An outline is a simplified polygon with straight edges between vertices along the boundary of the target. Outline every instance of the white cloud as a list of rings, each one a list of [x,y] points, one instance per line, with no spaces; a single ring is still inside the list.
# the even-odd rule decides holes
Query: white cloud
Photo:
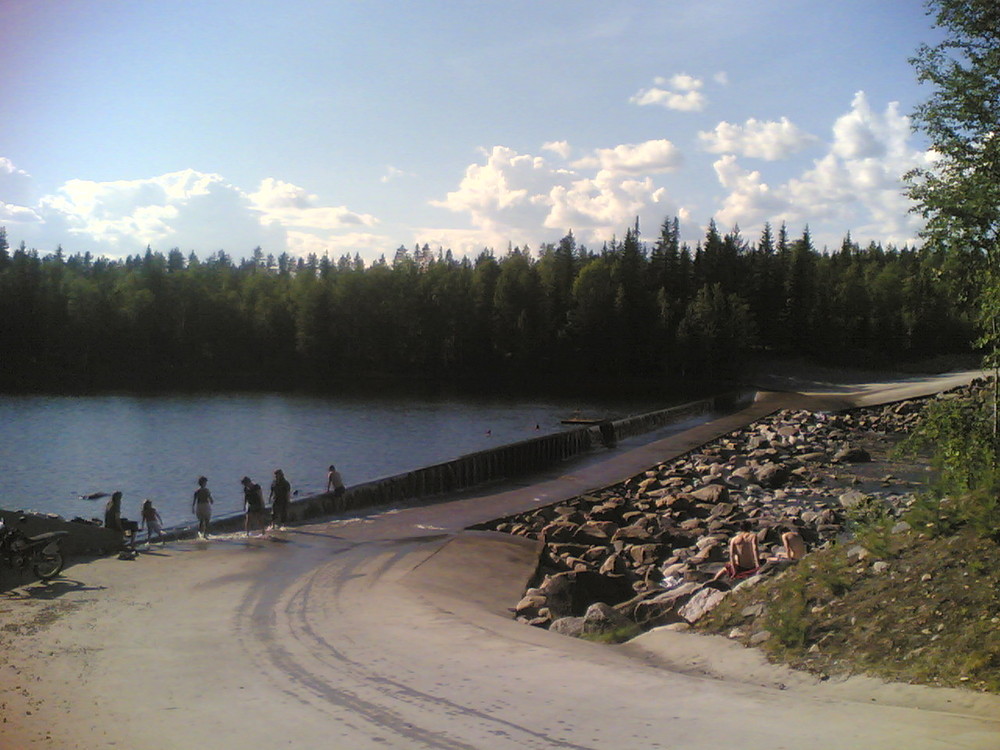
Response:
[[[623,179],[608,171],[602,170],[594,177],[576,180],[570,186],[554,186],[548,197],[550,209],[543,226],[557,230],[570,228],[587,230],[593,239],[606,239],[621,232],[635,217],[654,205],[666,202],[667,194],[663,188],[657,188],[649,177],[641,180]]]
[[[30,223],[37,222],[40,218],[35,210],[27,205],[30,201],[31,183],[31,176],[25,171],[20,169],[9,159],[5,157],[0,157],[0,221],[15,223]]]
[[[422,229],[418,241],[450,247],[457,251],[477,251],[485,247],[504,248],[510,243],[521,245],[543,241],[537,227],[552,229],[557,236],[570,229],[584,242],[602,241],[620,233],[639,216],[658,224],[666,214],[680,210],[671,204],[665,190],[655,184],[649,175],[672,170],[679,164],[680,155],[670,141],[650,141],[642,144],[627,144],[595,151],[594,155],[573,163],[574,171],[553,168],[545,159],[498,146],[487,152],[485,162],[468,166],[458,189],[432,204],[467,216],[474,229],[459,231],[435,228]]]
[[[35,223],[40,221],[40,216],[30,207],[16,205],[7,203],[0,201],[0,222],[21,223]]]
[[[309,194],[304,188],[273,178],[267,178],[262,181],[258,191],[248,196],[254,208],[261,213],[261,224],[316,230],[336,230],[353,226],[373,226],[378,222],[373,215],[356,213],[343,206],[321,206],[317,195]]]
[[[383,183],[388,183],[394,180],[407,177],[416,177],[414,173],[405,171],[392,165],[387,166],[385,174],[379,179]]]
[[[572,164],[577,168],[596,168],[613,173],[634,175],[651,174],[674,171],[680,166],[683,160],[681,152],[670,140],[658,139],[636,144],[622,144],[612,148],[596,149],[593,156],[582,158]]]
[[[729,82],[728,74],[724,71],[720,71],[713,76],[714,81],[721,86],[728,86]]]
[[[734,155],[724,156],[714,164],[718,181],[728,192],[716,217],[724,225],[754,226],[766,220],[808,223],[814,229],[825,224],[832,227],[830,236],[816,238],[819,244],[835,245],[848,230],[857,238],[866,237],[900,245],[916,241],[922,219],[909,212],[912,203],[903,195],[902,175],[913,167],[926,165],[932,157],[931,153],[912,148],[909,118],[901,115],[895,102],[889,104],[882,113],[873,112],[862,91],[853,98],[850,111],[836,120],[827,153],[800,174],[777,186],[768,186],[759,172],[742,169]]]
[[[784,213],[788,209],[787,200],[773,191],[767,183],[763,182],[759,171],[746,171],[740,168],[734,155],[729,154],[722,157],[713,164],[718,179],[721,185],[730,191],[723,203],[722,209],[716,213],[716,218],[725,226],[745,225]]]
[[[562,141],[553,141],[547,142],[542,145],[542,149],[555,153],[564,159],[568,159],[572,150],[570,144],[564,140]]]
[[[772,161],[786,158],[817,142],[818,138],[801,130],[783,116],[779,121],[759,121],[754,118],[749,119],[742,125],[722,121],[711,131],[699,131],[698,137],[704,149],[712,153],[729,153]]]
[[[892,137],[889,131],[892,127],[892,123],[900,120],[894,103],[890,105],[893,115],[880,118],[872,112],[863,90],[855,94],[850,112],[837,119],[833,127],[834,137],[833,151],[836,155],[845,159],[879,158],[886,154],[886,141]]]
[[[27,178],[31,176],[26,172],[16,167],[10,159],[5,157],[0,157],[0,178],[7,176],[11,176]]]
[[[97,244],[99,252],[115,255],[136,252],[148,244],[159,250],[176,247],[206,256],[220,249],[238,256],[259,245],[273,252],[322,252],[328,249],[342,249],[349,243],[353,249],[363,250],[372,246],[374,235],[358,230],[378,223],[373,215],[354,212],[343,206],[325,205],[318,197],[299,186],[273,178],[264,179],[255,192],[247,193],[218,175],[189,169],[149,178],[101,182],[77,179],[66,182],[53,194],[43,197],[37,207],[38,221],[51,233],[80,236]]]
[[[235,190],[218,175],[197,172],[189,169],[152,178],[103,182],[75,179],[64,183],[55,194],[44,197],[40,203],[40,211],[45,221],[65,224],[69,233],[86,236],[98,242],[129,249],[146,244],[176,244],[181,240],[176,223],[186,211],[203,209],[203,203],[218,204],[230,202]]]
[[[657,77],[652,87],[641,89],[628,100],[639,106],[647,106],[654,105],[678,111],[702,111],[707,104],[707,100],[701,90],[703,86],[703,80],[684,74],[678,74],[668,79]]]

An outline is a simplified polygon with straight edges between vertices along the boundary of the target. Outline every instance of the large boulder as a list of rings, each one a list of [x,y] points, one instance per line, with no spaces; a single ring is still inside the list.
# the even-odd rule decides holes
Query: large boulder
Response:
[[[696,593],[678,610],[678,614],[686,621],[693,624],[714,608],[727,595],[727,591],[706,587]]]
[[[609,543],[619,528],[617,524],[611,521],[598,521],[592,520],[584,523],[577,528],[573,539],[578,542],[591,544],[604,545]]]
[[[573,637],[580,637],[584,631],[584,618],[581,616],[568,616],[553,620],[549,628],[550,631]]]
[[[689,496],[700,502],[714,506],[729,500],[729,492],[727,487],[721,484],[709,484],[689,492]]]
[[[684,620],[678,611],[694,594],[702,588],[702,584],[694,582],[687,582],[670,590],[637,602],[632,609],[632,617],[639,626],[647,629]]]
[[[634,628],[634,624],[622,614],[609,605],[603,602],[596,602],[588,607],[583,619],[583,632],[590,634],[599,634],[608,633],[623,629]]]
[[[871,461],[871,456],[869,452],[863,448],[850,446],[845,446],[835,453],[833,459],[835,462],[846,463],[865,463]]]
[[[784,486],[788,481],[790,474],[788,468],[784,465],[772,462],[768,462],[756,470],[756,475],[757,483],[762,487],[770,489],[776,489]]]
[[[612,541],[627,544],[646,544],[655,543],[656,539],[655,535],[644,525],[635,524],[619,528],[613,535]]]
[[[579,524],[565,521],[554,521],[543,528],[540,535],[541,540],[546,543],[560,542],[565,543],[571,542],[579,528]]]

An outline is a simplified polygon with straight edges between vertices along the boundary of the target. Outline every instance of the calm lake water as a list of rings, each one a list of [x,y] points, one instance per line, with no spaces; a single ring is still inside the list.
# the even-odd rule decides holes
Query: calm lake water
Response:
[[[448,460],[457,456],[566,429],[559,421],[570,416],[618,417],[668,406],[664,403],[445,399],[394,397],[382,399],[243,393],[231,395],[0,396],[0,469],[4,473],[0,507],[57,513],[65,517],[102,517],[106,499],[88,500],[81,497],[96,492],[123,491],[123,515],[137,520],[142,499],[151,497],[167,526],[192,523],[190,504],[198,476],[206,475],[215,500],[215,516],[242,511],[241,476],[249,475],[267,491],[274,468],[282,468],[299,497],[324,491],[327,465],[335,463],[349,486]]]

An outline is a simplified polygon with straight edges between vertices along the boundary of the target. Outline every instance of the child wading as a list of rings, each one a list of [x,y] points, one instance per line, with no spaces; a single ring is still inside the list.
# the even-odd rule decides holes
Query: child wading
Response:
[[[164,542],[162,530],[162,520],[158,512],[150,499],[145,499],[141,508],[141,514],[140,529],[145,527],[147,531],[146,545],[150,543],[154,532],[157,536],[157,539],[162,546]]]

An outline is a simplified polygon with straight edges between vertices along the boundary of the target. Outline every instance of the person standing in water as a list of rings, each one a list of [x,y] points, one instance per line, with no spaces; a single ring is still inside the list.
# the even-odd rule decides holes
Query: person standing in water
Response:
[[[147,546],[151,541],[153,534],[156,534],[162,547],[164,543],[162,529],[162,520],[158,512],[150,499],[145,499],[141,507],[141,517],[140,528],[145,527],[147,533],[146,542]]]
[[[211,517],[213,500],[211,493],[207,487],[207,477],[201,476],[198,480],[198,489],[194,492],[192,504],[192,510],[198,520],[199,526],[199,534],[203,537],[207,539]]]
[[[248,537],[254,527],[263,534],[265,523],[265,507],[261,486],[253,482],[248,476],[244,476],[241,481],[243,487],[245,514],[245,532]]]
[[[284,526],[287,522],[291,491],[290,484],[285,477],[281,469],[274,470],[274,480],[271,485],[269,499],[272,503],[272,527]]]

